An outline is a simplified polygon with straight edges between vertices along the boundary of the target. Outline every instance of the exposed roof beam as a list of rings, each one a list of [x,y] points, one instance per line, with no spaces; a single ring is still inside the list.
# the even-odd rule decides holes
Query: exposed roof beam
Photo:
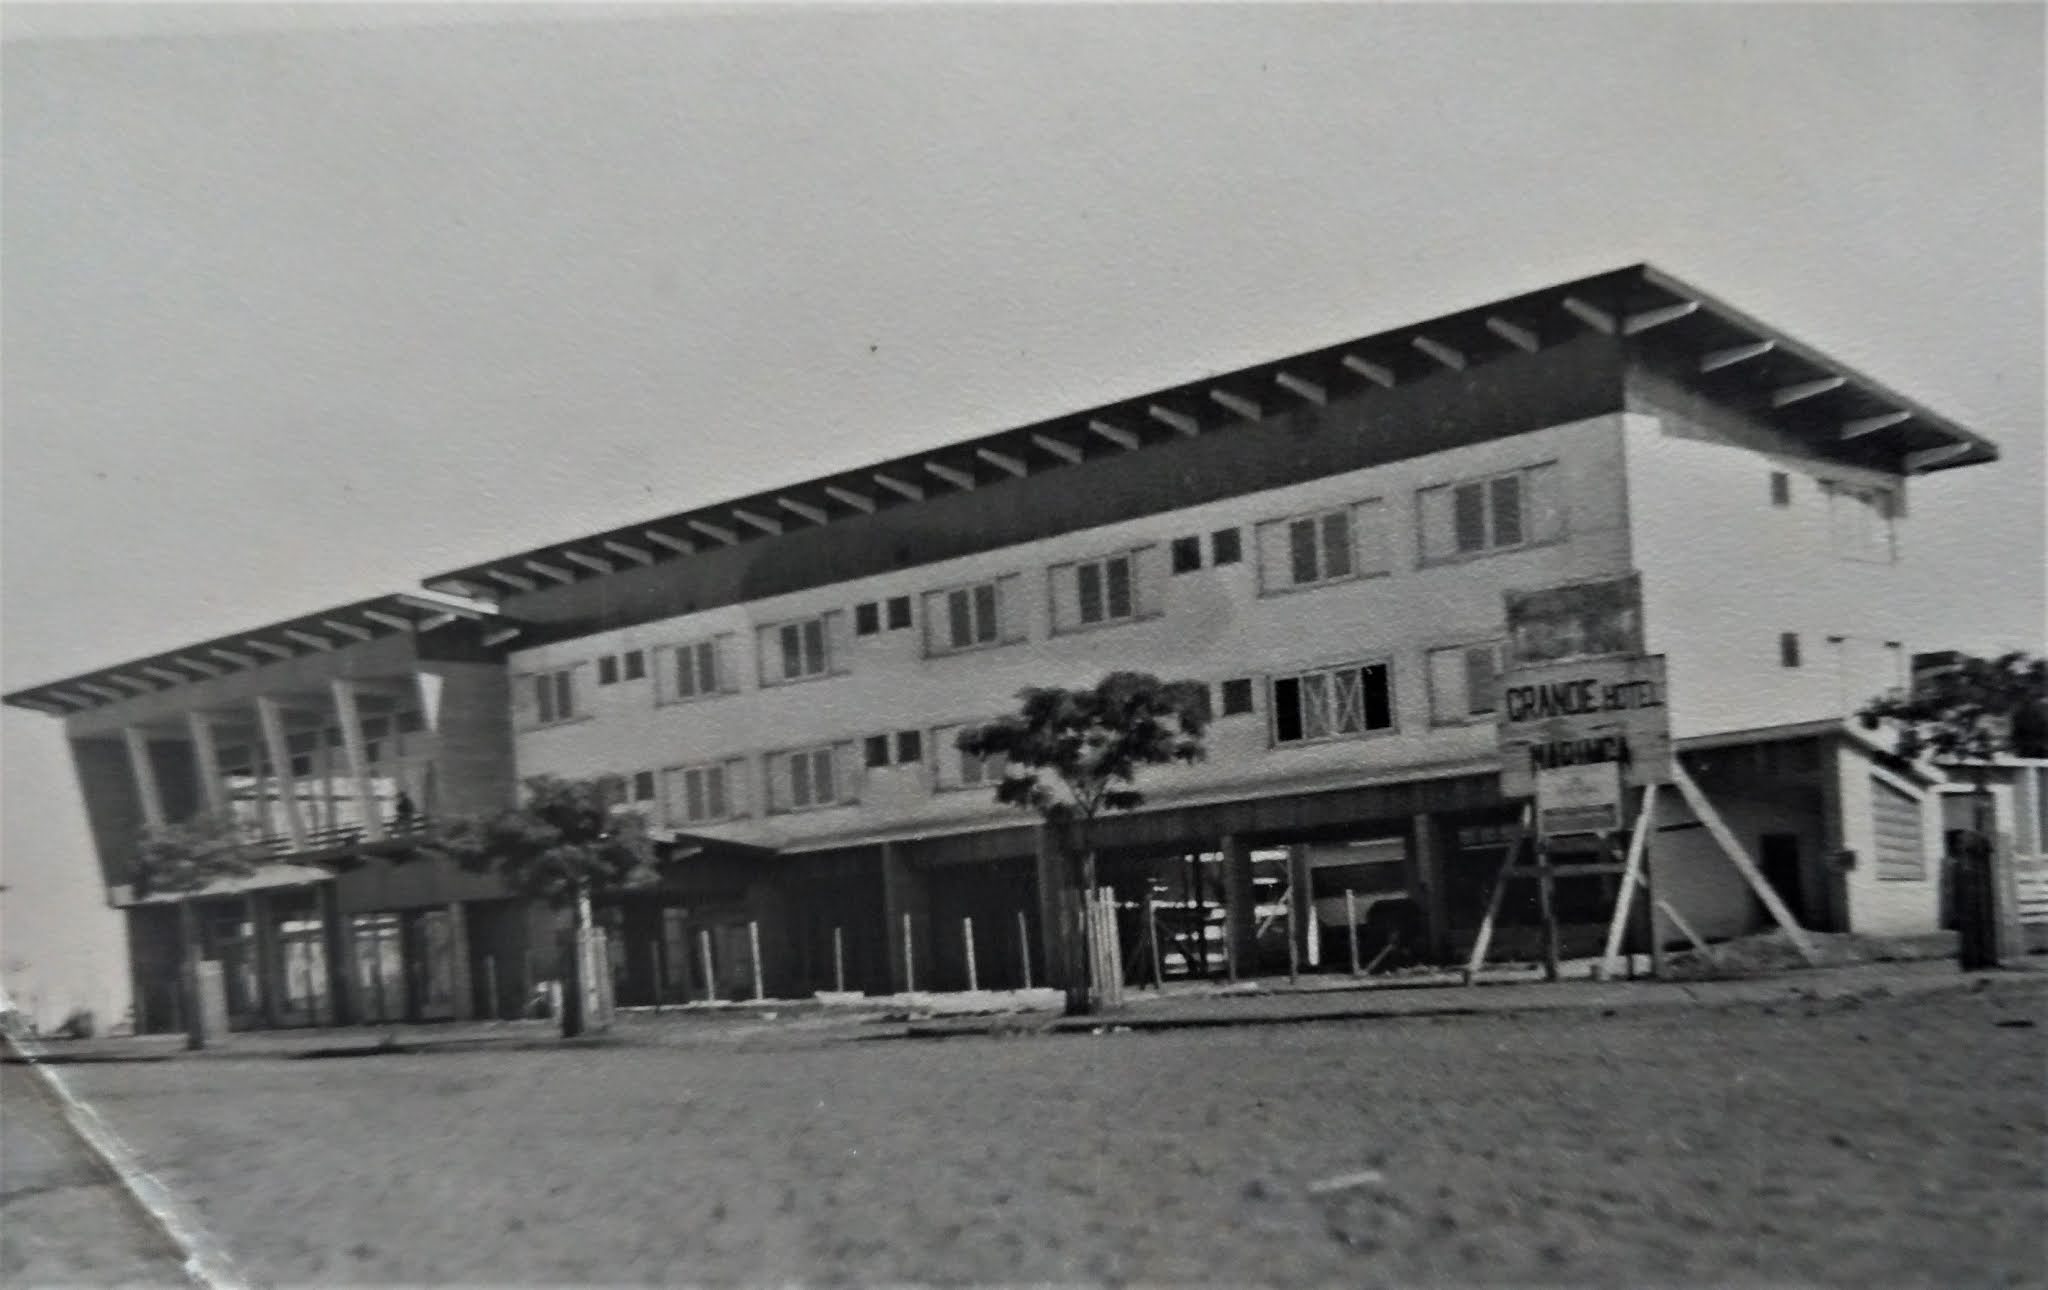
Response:
[[[64,715],[67,710],[65,704],[42,701],[38,699],[18,698],[15,702],[34,711],[47,715],[53,716]]]
[[[1136,450],[1142,444],[1139,436],[1133,432],[1099,419],[1091,419],[1088,423],[1089,430],[1097,435],[1117,444],[1128,451]]]
[[[1317,405],[1327,405],[1328,397],[1326,389],[1320,385],[1282,370],[1274,375],[1275,383],[1295,394]]]
[[[642,530],[643,535],[651,542],[676,554],[692,554],[695,549],[694,545],[686,539],[679,538],[658,529],[649,528]]]
[[[1253,400],[1223,389],[1212,389],[1209,394],[1212,401],[1246,419],[1253,421],[1261,420],[1263,414],[1261,405]]]
[[[218,647],[212,647],[207,651],[211,656],[223,659],[235,667],[242,668],[248,668],[254,666],[255,662],[251,657],[245,654]]]
[[[487,647],[493,647],[507,642],[521,634],[523,629],[517,626],[506,626],[484,635],[482,643]]]
[[[972,490],[975,486],[975,481],[972,475],[935,461],[928,461],[923,464],[928,472],[964,490]]]
[[[983,447],[976,449],[976,454],[980,459],[984,460],[1015,477],[1026,477],[1029,472],[1028,465],[1019,458],[991,449]]]
[[[1147,413],[1152,419],[1170,427],[1180,434],[1191,437],[1199,434],[1200,428],[1199,422],[1193,417],[1158,404],[1150,404],[1147,409]]]
[[[828,495],[851,508],[864,513],[873,513],[876,509],[876,504],[873,498],[836,485],[826,485],[823,490]]]
[[[911,501],[921,501],[924,497],[924,491],[921,486],[900,480],[893,476],[877,472],[873,474],[874,480],[880,485]]]
[[[614,565],[609,561],[580,551],[564,550],[559,553],[563,558],[600,574],[611,574],[614,570]]]
[[[1636,313],[1627,317],[1624,326],[1624,335],[1635,335],[1670,322],[1689,316],[1699,310],[1700,304],[1696,301],[1685,301],[1680,303]]]
[[[143,679],[124,673],[115,673],[108,676],[109,680],[135,693],[148,693],[153,692],[158,688]]]
[[[400,632],[409,631],[414,628],[414,621],[376,609],[366,609],[361,611],[366,619]]]
[[[420,623],[417,630],[422,633],[433,631],[458,620],[458,614],[445,612],[436,614]]]
[[[1459,350],[1425,336],[1416,336],[1411,338],[1411,346],[1452,370],[1463,371],[1467,365],[1465,357]]]
[[[89,697],[65,690],[52,689],[45,692],[74,708],[89,708],[95,706],[93,700]]]
[[[607,550],[643,566],[652,564],[654,560],[652,553],[642,547],[635,546],[613,539],[604,539],[601,545]]]
[[[1485,322],[1487,329],[1525,352],[1535,353],[1540,347],[1540,340],[1532,330],[1500,317],[1488,317]]]
[[[734,507],[730,512],[734,518],[769,535],[779,535],[783,530],[779,521],[742,508]]]
[[[537,585],[534,580],[523,575],[500,569],[490,569],[487,576],[521,591],[530,592],[534,591]]]
[[[1030,438],[1039,447],[1070,464],[1078,464],[1084,460],[1085,454],[1079,447],[1041,433],[1033,433]]]
[[[1390,369],[1352,354],[1344,354],[1340,361],[1345,368],[1384,388],[1393,389],[1396,383],[1394,375]]]
[[[317,650],[331,650],[334,646],[334,642],[324,637],[298,629],[284,629],[281,634]]]
[[[691,528],[726,545],[736,544],[739,539],[737,534],[732,530],[715,525],[699,519],[691,519],[685,522]]]
[[[1911,419],[1912,413],[1904,411],[1895,411],[1890,413],[1876,415],[1850,420],[1843,423],[1840,436],[1844,440],[1860,437],[1892,427]]]
[[[524,567],[560,583],[572,583],[576,580],[574,574],[558,566],[550,565],[538,560],[530,559],[524,561]]]
[[[241,643],[245,647],[267,655],[273,659],[286,660],[294,657],[295,653],[290,648],[272,642],[254,638],[245,638]]]
[[[366,641],[371,639],[374,633],[358,625],[329,618],[321,620],[323,626],[358,641]]]
[[[466,580],[445,580],[432,585],[436,590],[447,588],[455,595],[479,601],[487,601],[495,599],[496,594],[494,590]]]
[[[1775,341],[1763,340],[1711,351],[1702,357],[1699,370],[1703,373],[1711,372],[1770,353],[1775,347]]]
[[[221,670],[218,666],[187,656],[177,656],[172,662],[208,677],[216,677],[221,674]]]
[[[156,666],[144,666],[139,669],[142,673],[167,684],[178,685],[187,684],[192,680],[189,676],[174,672],[168,669]]]
[[[1846,377],[1832,376],[1782,387],[1772,393],[1772,406],[1782,408],[1838,389],[1846,384]]]
[[[1566,296],[1561,303],[1564,309],[1594,329],[1611,336],[1617,333],[1615,316],[1575,296]]]
[[[74,682],[75,687],[104,701],[113,702],[123,701],[128,696],[117,690],[91,682]]]
[[[789,497],[780,497],[777,502],[784,509],[814,524],[822,525],[828,523],[830,519],[829,514],[821,508]]]
[[[1974,445],[1960,441],[1939,447],[1913,452],[1906,455],[1904,464],[1907,473],[1916,473],[1968,454]]]

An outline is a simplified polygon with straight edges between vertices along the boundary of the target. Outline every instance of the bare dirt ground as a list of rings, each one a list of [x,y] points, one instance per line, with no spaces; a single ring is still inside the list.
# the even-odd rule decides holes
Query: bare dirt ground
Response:
[[[167,1238],[136,1208],[119,1183],[63,1119],[57,1100],[35,1072],[19,1065],[0,1066],[0,1283],[12,1287],[67,1285],[182,1285],[181,1259]]]
[[[68,1073],[157,1175],[182,1193],[256,1279],[303,1283],[1016,1283],[1996,1286],[2048,1284],[2048,1186],[2043,1173],[2048,984],[2034,978],[1904,999],[1364,1022],[1178,1032],[847,1043],[841,1030],[719,1032],[698,1045],[86,1066]],[[1318,1193],[1317,1181],[1367,1171],[1358,1185]]]

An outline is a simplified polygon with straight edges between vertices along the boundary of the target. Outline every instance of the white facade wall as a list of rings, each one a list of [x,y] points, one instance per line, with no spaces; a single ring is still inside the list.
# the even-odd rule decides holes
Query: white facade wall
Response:
[[[1850,929],[1860,934],[1895,935],[1929,932],[1939,929],[1943,838],[1941,794],[1876,767],[1867,751],[1845,743],[1836,765],[1844,847],[1855,853],[1855,864],[1845,877]],[[1920,801],[1923,876],[1919,881],[1880,877],[1873,776],[1885,776],[1885,782]]]
[[[1842,717],[1887,688],[1904,684],[1913,643],[1899,593],[1901,563],[1914,556],[1903,513],[1894,520],[1896,564],[1838,554],[1837,517],[1824,483],[1888,487],[1904,500],[1902,478],[1814,459],[1797,441],[1760,427],[1744,426],[1740,443],[1731,432],[1679,411],[1624,414],[1630,523],[1636,564],[1641,573],[1648,650],[1667,655],[1673,736],[1681,738]],[[1800,666],[1781,665],[1781,635],[1797,633]],[[1771,473],[1788,476],[1788,504],[1773,504]]]
[[[1425,659],[1430,648],[1496,639],[1502,633],[1503,591],[1616,575],[1630,569],[1620,416],[1602,417],[948,561],[518,651],[510,660],[515,696],[528,693],[532,673],[574,666],[579,720],[536,729],[522,711],[515,739],[519,775],[625,773],[745,758],[747,818],[694,831],[800,849],[1024,822],[1024,813],[994,805],[989,789],[933,790],[934,761],[957,755],[931,738],[933,729],[1001,714],[1026,685],[1086,685],[1119,668],[1208,682],[1254,677],[1255,713],[1216,719],[1204,765],[1147,773],[1141,786],[1156,803],[1182,803],[1491,769],[1495,764],[1492,724],[1433,725]],[[1564,536],[1549,544],[1419,568],[1416,491],[1430,486],[1555,461]],[[1262,521],[1381,497],[1388,572],[1313,588],[1261,596],[1255,526]],[[1328,664],[1391,662],[1395,733],[1274,747],[1267,676]],[[1052,636],[1049,567],[1140,546],[1153,557],[1139,589],[1140,621]],[[729,632],[738,693],[658,706],[652,679],[596,686],[596,657],[670,645]],[[1016,574],[1023,642],[927,659],[924,592]],[[851,742],[860,804],[778,814],[763,813],[762,753],[833,742]],[[759,626],[837,610],[832,676],[764,688],[754,646]],[[862,738],[909,728],[926,733],[923,765],[859,770]],[[914,629],[855,636],[854,605],[907,595],[918,601]],[[1189,574],[1166,573],[1169,542],[1201,534],[1204,568]],[[1211,532],[1238,527],[1245,551],[1237,565],[1209,566]]]

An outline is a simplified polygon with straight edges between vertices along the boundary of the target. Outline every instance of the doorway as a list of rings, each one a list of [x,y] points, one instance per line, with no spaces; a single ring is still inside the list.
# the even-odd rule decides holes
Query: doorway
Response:
[[[1805,896],[1798,835],[1789,833],[1765,833],[1759,837],[1759,863],[1764,878],[1802,928],[1813,926]],[[1768,918],[1758,901],[1759,918]]]

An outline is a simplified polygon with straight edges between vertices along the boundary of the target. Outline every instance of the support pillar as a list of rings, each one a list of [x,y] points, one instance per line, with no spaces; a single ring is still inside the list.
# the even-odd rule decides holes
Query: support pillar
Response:
[[[255,701],[260,724],[290,844],[294,851],[303,851],[307,845],[307,831],[297,794],[296,783],[291,770],[291,756],[285,731],[282,709],[276,700],[268,696],[258,696]]]
[[[146,735],[138,726],[127,726],[122,732],[135,785],[141,805],[145,824],[152,829],[160,829],[166,826],[167,819]]]
[[[245,916],[251,925],[252,935],[248,951],[252,954],[257,995],[257,1013],[264,1027],[274,1029],[282,1025],[283,1007],[286,995],[282,978],[282,956],[269,895],[263,891],[251,891],[245,897]]]
[[[476,1017],[466,913],[463,902],[455,901],[448,904],[449,924],[450,982],[455,1018],[458,1022],[472,1020]]]
[[[1426,918],[1427,955],[1432,962],[1446,962],[1450,957],[1450,943],[1445,856],[1441,830],[1435,817],[1428,813],[1419,813],[1412,817],[1411,844],[1413,870],[1412,891]]]
[[[1314,926],[1314,912],[1308,847],[1294,844],[1288,848],[1289,935],[1294,944],[1295,961],[1302,967],[1319,966],[1318,946]]]
[[[1220,848],[1223,858],[1225,900],[1229,913],[1234,956],[1240,979],[1257,975],[1256,900],[1250,849],[1241,837],[1230,835],[1221,839]]]
[[[188,730],[195,752],[195,764],[201,797],[208,811],[216,815],[224,815],[228,809],[224,782],[210,713],[194,709],[186,713]]]
[[[342,744],[347,771],[355,792],[357,821],[367,841],[383,840],[385,833],[380,808],[373,795],[354,682],[344,678],[333,678],[330,686],[336,718],[342,735]]]
[[[1049,828],[1042,823],[1034,828],[1034,883],[1038,902],[1040,942],[1037,955],[1036,985],[1064,990],[1076,981],[1079,968],[1070,955],[1071,938],[1064,933],[1078,913],[1072,907],[1065,861]]]
[[[928,890],[924,875],[909,865],[897,843],[881,843],[881,866],[889,984],[892,993],[907,993],[913,983],[905,968],[914,973],[915,980],[929,988],[932,980]],[[907,914],[912,955],[910,963],[906,965],[904,940]]]

